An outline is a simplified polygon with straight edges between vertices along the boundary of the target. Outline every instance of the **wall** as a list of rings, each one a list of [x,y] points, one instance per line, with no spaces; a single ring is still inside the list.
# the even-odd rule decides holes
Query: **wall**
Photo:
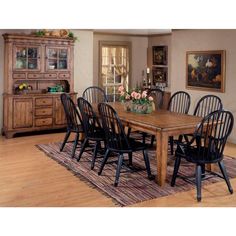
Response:
[[[98,80],[99,53],[99,42],[100,40],[105,41],[128,41],[132,43],[132,47],[131,52],[132,50],[131,63],[132,73],[130,82],[131,82],[130,86],[135,87],[137,82],[138,84],[143,81],[142,80],[142,70],[144,70],[147,66],[147,57],[148,39],[147,37],[135,36],[110,35],[98,34],[94,34],[94,44],[93,42],[94,51],[93,49],[94,55],[94,66],[93,70],[94,84],[96,85],[98,84]]]
[[[74,52],[74,89],[77,93],[78,91],[78,96],[81,96],[83,91],[88,87],[93,85],[93,33],[92,31],[72,30],[74,34],[78,37],[78,39],[75,43]]]
[[[93,32],[84,30],[72,30],[74,34],[78,37],[78,41],[75,42],[74,53],[74,83],[75,91],[78,92],[78,96],[80,96],[85,88],[93,84]],[[29,33],[34,30],[0,30],[0,129],[2,128],[3,116],[3,101],[2,97],[3,89],[4,64],[4,41],[1,35],[5,33]]]
[[[235,44],[236,40],[236,30],[177,30],[172,32],[171,41],[172,48],[171,55],[171,91],[172,93],[179,90],[185,90],[190,94],[192,99],[191,104],[190,113],[192,113],[197,101],[203,96],[207,94],[214,94],[220,97],[222,100],[224,108],[232,112],[236,121],[236,104],[235,100],[236,96],[235,90],[236,86],[236,68],[235,64],[236,58],[236,48]],[[185,88],[186,72],[186,51],[190,51],[193,50],[226,50],[226,84],[225,93],[216,93],[204,91],[190,90]],[[236,143],[236,124],[230,137],[230,141]]]

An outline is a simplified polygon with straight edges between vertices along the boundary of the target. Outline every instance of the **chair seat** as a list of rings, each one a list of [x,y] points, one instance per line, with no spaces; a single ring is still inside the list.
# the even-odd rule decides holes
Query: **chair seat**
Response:
[[[78,132],[83,133],[84,132],[83,127],[81,124],[77,124],[79,125],[75,125],[77,126],[72,128],[71,126],[70,130],[73,132]]]
[[[129,153],[137,151],[145,150],[147,147],[147,145],[146,145],[141,142],[137,141],[134,138],[130,138],[128,139],[130,147],[128,147],[124,139],[123,143],[120,145],[124,148],[117,149],[113,148],[110,148],[110,150],[115,152],[122,153]]]
[[[184,158],[188,161],[193,163],[204,164],[216,163],[222,160],[223,159],[223,155],[222,155],[217,158],[216,155],[217,155],[216,152],[209,152],[208,148],[203,148],[203,146],[200,150],[196,148],[187,148],[186,145],[179,145],[177,148],[176,152],[176,156],[179,156]],[[201,160],[199,157],[199,156],[203,157]]]
[[[99,128],[95,128],[93,131],[95,132],[88,134],[88,138],[93,141],[100,141],[98,140],[103,141],[105,138],[105,133],[103,129],[98,127]]]

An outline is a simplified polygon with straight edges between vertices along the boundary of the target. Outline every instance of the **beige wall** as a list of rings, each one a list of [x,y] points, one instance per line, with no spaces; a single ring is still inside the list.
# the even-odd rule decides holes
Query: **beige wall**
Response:
[[[83,91],[85,90],[85,88],[93,85],[93,33],[92,31],[72,30],[74,33],[78,38],[79,39],[75,42],[74,55],[74,86],[75,92],[78,92],[78,96],[81,96]]]
[[[94,34],[94,40],[93,44],[94,50],[94,66],[93,70],[94,84],[97,85],[98,83],[98,79],[99,51],[99,41],[126,41],[131,42],[132,45],[131,52],[132,50],[131,63],[132,72],[131,77],[131,82],[130,86],[135,87],[137,82],[139,84],[142,80],[142,70],[144,70],[147,66],[147,57],[148,39],[147,37],[129,36],[110,35],[98,34]]]
[[[180,90],[184,90],[188,92],[191,96],[191,105],[190,114],[195,106],[197,101],[204,95],[209,94],[214,94],[220,97],[222,100],[224,108],[232,112],[236,121],[236,78],[236,68],[235,64],[236,60],[236,30],[178,30],[172,32],[171,39],[172,50],[171,51],[171,93]],[[216,93],[203,91],[191,90],[185,88],[186,72],[186,51],[190,51],[193,50],[226,50],[226,86],[225,93]],[[230,137],[230,141],[236,143],[236,124]]]

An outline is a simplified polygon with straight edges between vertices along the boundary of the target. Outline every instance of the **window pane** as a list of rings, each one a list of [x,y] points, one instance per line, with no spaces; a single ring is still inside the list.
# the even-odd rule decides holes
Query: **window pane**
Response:
[[[101,53],[102,51],[101,60],[101,75],[102,83],[105,89],[106,93],[110,97],[114,98],[111,100],[116,100],[118,96],[118,88],[120,85],[124,85],[127,89],[128,85],[129,79],[129,60],[128,55],[129,55],[127,46],[112,46],[108,45],[110,46],[102,46],[102,48]]]

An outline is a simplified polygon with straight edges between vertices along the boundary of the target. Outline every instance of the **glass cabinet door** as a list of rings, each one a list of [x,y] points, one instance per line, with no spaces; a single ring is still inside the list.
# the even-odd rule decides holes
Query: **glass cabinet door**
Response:
[[[14,70],[40,70],[40,47],[38,46],[20,46],[16,45],[14,49],[14,59],[13,57],[14,63]]]
[[[56,70],[68,70],[68,64],[69,52],[68,48],[64,48],[54,47],[56,48],[47,47],[46,50],[46,56],[47,54],[46,61],[46,69],[47,71]]]

